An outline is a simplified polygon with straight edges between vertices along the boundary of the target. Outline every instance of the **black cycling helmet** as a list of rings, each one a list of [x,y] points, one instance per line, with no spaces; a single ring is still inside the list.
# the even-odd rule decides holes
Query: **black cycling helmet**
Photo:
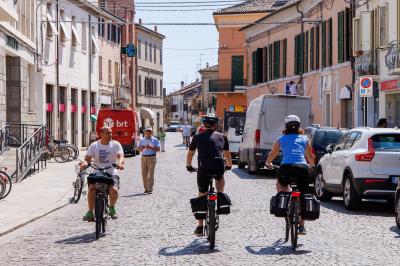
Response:
[[[285,118],[285,125],[286,129],[295,129],[300,127],[300,118],[298,116],[294,115],[290,115]]]
[[[210,113],[208,114],[201,119],[202,123],[210,125],[216,125],[214,124],[218,123],[219,119],[216,115],[215,113]]]

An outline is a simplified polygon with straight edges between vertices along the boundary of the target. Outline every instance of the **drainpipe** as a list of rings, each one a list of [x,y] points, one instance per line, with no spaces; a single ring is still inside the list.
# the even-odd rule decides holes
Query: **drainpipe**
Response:
[[[59,4],[57,0],[56,5],[56,26],[58,33],[56,37],[56,46],[55,44],[56,50],[56,89],[55,96],[56,100],[55,102],[57,106],[55,109],[57,112],[57,121],[55,125],[55,133],[59,133],[59,134],[58,137],[60,140],[61,136],[60,132],[59,132],[60,128],[60,118],[59,103],[60,95],[59,72],[59,38],[60,34],[59,33],[60,31],[59,26],[60,28],[59,21]]]
[[[355,100],[356,102],[355,95],[355,84],[356,80],[355,71],[355,57],[353,56],[351,56],[351,60],[352,80],[353,90],[351,95],[353,99],[352,98],[353,112],[353,120],[352,118],[353,123],[353,127],[355,127],[355,123],[357,114],[355,107]],[[355,14],[356,9],[355,7],[355,3],[351,2],[350,5],[350,10],[352,18],[351,23],[352,24],[351,31],[351,36],[353,36],[353,23],[356,13]],[[350,47],[351,47],[350,50],[351,55],[353,55],[353,51],[354,47],[353,46],[353,42],[351,42]]]
[[[91,94],[92,90],[92,74],[91,76],[92,68],[92,61],[91,63],[92,57],[92,37],[91,39],[92,33],[91,17],[90,13],[88,19],[89,23],[88,24],[89,28],[88,32],[89,36],[88,40],[88,71],[89,69],[88,76],[88,84],[89,96],[88,94],[89,100],[89,120],[88,118],[89,126],[90,130],[89,131],[88,142],[86,143],[90,143],[90,134],[92,129],[91,128],[91,123],[90,118],[91,114],[92,100]]]
[[[303,70],[304,68],[304,56],[305,44],[304,27],[304,12],[299,10],[299,6],[300,2],[296,5],[297,12],[300,13],[301,17],[301,34],[303,42]],[[300,79],[299,83],[301,83],[301,86],[303,91],[303,95],[307,93],[306,92],[304,88],[304,84],[303,75],[305,73],[301,73],[300,75]]]

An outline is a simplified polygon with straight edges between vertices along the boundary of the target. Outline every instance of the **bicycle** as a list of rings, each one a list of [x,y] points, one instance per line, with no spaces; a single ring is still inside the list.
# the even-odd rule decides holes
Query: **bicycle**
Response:
[[[6,138],[7,142],[7,146],[12,147],[20,147],[22,144],[20,140],[10,133],[9,133]]]
[[[186,148],[187,149],[189,149],[190,143],[190,136],[184,136],[184,140]]]
[[[4,171],[0,170],[0,199],[3,199],[7,197],[11,191],[12,187],[12,180],[10,176],[5,172],[3,172],[8,169],[4,167],[2,168]]]
[[[112,176],[105,172],[107,170],[113,167],[118,168],[117,164],[112,164],[112,166],[101,168],[95,165],[90,163],[86,168],[91,167],[94,169],[99,171],[99,173],[88,175],[88,182],[93,183],[96,189],[95,196],[95,229],[96,239],[100,239],[100,233],[106,233],[107,222],[110,218],[108,211],[109,204],[108,203],[109,186],[113,185],[114,181]]]
[[[50,141],[46,147],[47,155],[47,160],[49,160],[52,158],[54,158],[56,162],[61,163],[69,161],[70,156],[70,152],[68,148],[64,145],[66,145],[66,141],[62,140],[57,140],[52,137],[50,137]]]
[[[89,175],[86,171],[86,169],[81,170],[81,169],[80,165],[76,165],[76,169],[77,177],[75,182],[73,182],[74,192],[73,198],[70,200],[74,203],[78,203],[82,194],[83,189],[86,185],[87,180],[87,176]]]

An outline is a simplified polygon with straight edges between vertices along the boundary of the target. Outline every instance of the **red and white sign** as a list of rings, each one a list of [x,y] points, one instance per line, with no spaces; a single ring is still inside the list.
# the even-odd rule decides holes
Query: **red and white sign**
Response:
[[[65,112],[65,104],[61,104],[60,102],[59,107],[59,112]]]
[[[394,80],[390,80],[382,81],[381,84],[381,91],[386,91],[395,90],[400,88],[399,85],[399,80],[397,79],[392,79]]]
[[[373,97],[373,81],[371,77],[362,77],[361,76],[359,86],[360,84],[360,89],[359,91],[360,97]]]
[[[46,103],[46,112],[52,112],[53,110],[53,104],[51,103]]]

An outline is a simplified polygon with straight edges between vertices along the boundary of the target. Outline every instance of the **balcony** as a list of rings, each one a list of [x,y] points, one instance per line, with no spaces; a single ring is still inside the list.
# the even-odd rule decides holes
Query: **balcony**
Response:
[[[209,92],[219,93],[234,92],[243,91],[245,90],[246,80],[242,79],[235,80],[225,79],[220,79],[216,80],[210,80],[209,83]]]
[[[396,42],[391,42],[389,45],[387,54],[386,54],[385,58],[385,62],[388,69],[389,75],[396,75],[400,74],[400,48],[399,46],[400,44]]]
[[[376,75],[377,73],[378,57],[376,52],[374,51],[367,51],[365,52],[361,52],[359,53],[363,53],[356,57],[355,58],[355,69],[359,76],[367,75]]]
[[[17,1],[15,0],[0,0],[0,21],[14,22],[18,21],[17,5]]]

